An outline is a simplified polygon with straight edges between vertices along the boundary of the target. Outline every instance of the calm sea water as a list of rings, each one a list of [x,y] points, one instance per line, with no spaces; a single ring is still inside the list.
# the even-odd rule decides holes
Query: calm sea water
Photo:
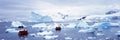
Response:
[[[112,38],[110,40],[120,40],[120,39],[118,39],[118,38],[115,34],[116,32],[120,30],[120,27],[112,27],[112,28],[104,30],[103,33],[106,35],[96,36],[95,34],[91,33],[82,33],[78,32],[79,30],[80,29],[72,28],[64,28],[60,31],[56,31],[53,29],[49,31],[53,31],[54,36],[55,35],[58,35],[58,37],[54,39],[49,39],[52,40],[65,40],[65,37],[69,37],[73,39],[67,39],[70,40],[107,40],[107,38]],[[5,31],[6,29],[11,28],[11,22],[0,22],[0,40],[19,40],[18,33],[6,33]],[[24,21],[25,26],[26,25],[28,26],[24,29],[27,29],[29,32],[29,34],[33,33],[37,33],[39,31],[37,30],[41,30],[39,29],[35,29],[30,26],[31,25],[37,24],[35,23],[30,23],[26,22],[26,24]],[[45,39],[41,36],[39,37],[35,37],[28,35],[27,40],[47,40]],[[91,38],[89,37],[95,37],[91,39],[87,39],[89,38]],[[24,40],[23,38],[22,40]],[[16,27],[16,29],[17,29],[17,28]]]

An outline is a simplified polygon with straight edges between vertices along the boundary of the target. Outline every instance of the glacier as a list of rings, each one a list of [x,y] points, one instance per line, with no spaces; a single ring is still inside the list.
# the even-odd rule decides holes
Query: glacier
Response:
[[[51,17],[49,16],[43,16],[34,12],[31,12],[31,15],[29,19],[27,20],[30,22],[52,22],[53,21]]]

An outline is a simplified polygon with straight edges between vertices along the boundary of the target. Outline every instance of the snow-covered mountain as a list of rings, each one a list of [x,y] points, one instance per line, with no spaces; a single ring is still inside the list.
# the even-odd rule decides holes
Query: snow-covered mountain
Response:
[[[118,9],[113,9],[115,10],[111,10],[105,13],[106,14],[112,14],[120,12],[120,10]]]

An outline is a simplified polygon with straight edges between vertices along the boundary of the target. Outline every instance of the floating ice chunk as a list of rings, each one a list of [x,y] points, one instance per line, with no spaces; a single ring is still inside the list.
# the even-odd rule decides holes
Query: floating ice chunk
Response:
[[[92,32],[96,31],[92,28],[88,28],[90,29],[81,29],[77,32],[83,32],[84,33],[88,32]]]
[[[69,28],[75,28],[76,24],[74,23],[71,23],[65,27]]]
[[[43,23],[39,23],[41,24],[36,24],[31,27],[35,28],[42,28],[47,27],[47,25]]]
[[[28,34],[31,36],[36,37],[36,34],[32,33],[34,34]]]
[[[44,36],[45,39],[54,39],[58,37],[58,35],[55,35],[51,36]]]
[[[88,39],[96,39],[96,37],[88,37]]]
[[[103,36],[105,34],[101,33],[96,33],[97,36]]]
[[[118,32],[114,34],[116,35],[120,35],[120,31],[117,31]]]
[[[44,23],[39,23],[41,24],[36,24],[31,27],[34,28],[38,28],[42,30],[48,30],[54,28],[54,25],[49,25],[49,26]]]
[[[111,26],[120,26],[120,24],[118,23],[110,23]]]
[[[111,26],[110,22],[99,22],[101,23],[96,23],[93,25],[91,26],[93,27],[97,27],[99,29],[109,29],[112,25]]]
[[[51,31],[45,31],[43,32],[39,32],[35,34],[43,36],[46,35],[50,35],[54,33]]]
[[[12,28],[10,29],[6,29],[6,32],[12,33],[16,33],[20,31],[17,30]]]
[[[111,26],[109,22],[103,22],[99,25],[97,26],[100,28],[105,29],[109,29]]]
[[[65,40],[72,40],[72,38],[70,37],[65,37]]]
[[[52,35],[54,33],[51,31],[43,31],[45,32],[41,32],[30,34],[30,36],[37,37],[49,35]]]
[[[82,29],[77,32],[87,32],[89,30]]]
[[[6,39],[2,39],[0,40],[4,40]]]
[[[39,37],[41,36],[34,33],[33,34],[29,34],[30,36],[35,37]]]
[[[11,23],[13,27],[17,27],[23,25],[21,26],[26,26],[24,24],[18,21],[14,21]]]
[[[76,26],[76,27],[81,28],[86,28],[90,26],[83,20],[81,20]]]
[[[0,22],[2,22],[1,19]]]
[[[44,23],[39,23],[41,24],[36,24],[31,27],[34,28],[38,28],[42,30],[49,30],[55,28],[57,24],[52,24],[48,25]]]
[[[40,24],[36,24],[31,27],[34,28],[40,28],[42,30],[46,30],[48,26],[46,24],[42,23]]]

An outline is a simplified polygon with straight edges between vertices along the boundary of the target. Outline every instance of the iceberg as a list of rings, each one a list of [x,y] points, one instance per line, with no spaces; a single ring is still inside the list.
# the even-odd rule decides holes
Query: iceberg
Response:
[[[85,22],[87,21],[81,20],[79,22],[75,27],[76,28],[88,28],[90,26]]]
[[[100,28],[105,29],[109,29],[111,26],[110,22],[103,22],[97,26]]]
[[[99,28],[98,29],[98,30],[109,29],[110,29],[112,25],[111,26],[110,22],[99,22],[101,23],[96,23],[92,26],[95,27]]]
[[[12,27],[17,27],[23,25],[21,26],[26,26],[24,24],[18,21],[14,21],[11,23]]]
[[[32,12],[30,17],[28,21],[31,22],[52,22],[53,21],[51,17],[49,16],[43,16],[34,12]]]

